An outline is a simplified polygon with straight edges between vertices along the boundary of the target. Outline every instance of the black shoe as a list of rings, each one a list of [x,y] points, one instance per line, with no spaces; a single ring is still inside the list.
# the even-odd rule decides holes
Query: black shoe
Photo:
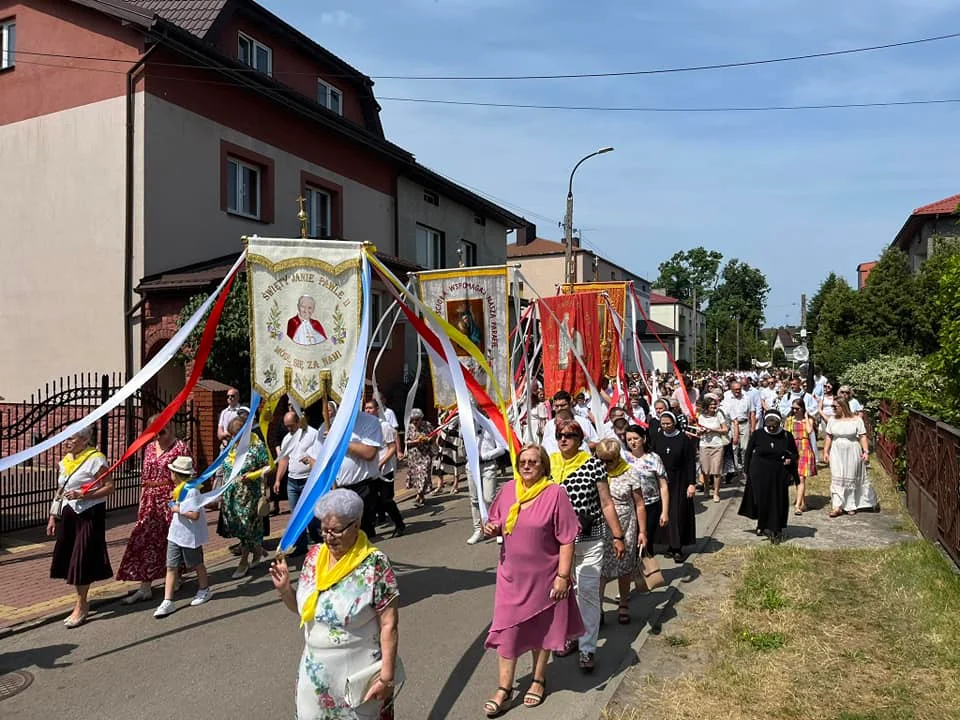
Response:
[[[395,528],[392,537],[400,537],[404,535],[406,530],[406,525],[402,525]]]

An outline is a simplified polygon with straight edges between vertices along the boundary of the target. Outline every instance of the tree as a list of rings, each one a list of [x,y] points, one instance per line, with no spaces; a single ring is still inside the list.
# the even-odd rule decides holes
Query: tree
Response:
[[[719,337],[720,367],[725,368],[747,366],[752,357],[766,356],[768,350],[760,341],[760,328],[764,317],[769,288],[766,278],[761,271],[737,259],[731,259],[724,267],[717,285],[710,298],[710,302],[706,311],[707,327],[707,346],[704,350],[703,359],[708,367],[713,366],[716,361],[717,338]],[[739,357],[736,351],[739,344]]]
[[[236,279],[224,307],[217,329],[213,346],[204,371],[204,377],[214,379],[237,388],[245,398],[250,392],[250,345],[247,282],[246,274],[240,274]],[[202,334],[204,326],[202,322],[191,334],[178,355],[178,360],[184,364],[193,359]],[[178,323],[180,327],[191,317],[207,298],[205,293],[190,298],[180,313]]]
[[[960,255],[955,254],[944,261],[937,297],[936,306],[942,319],[938,335],[940,350],[933,356],[931,364],[945,379],[946,389],[941,416],[949,422],[960,422]]]
[[[943,320],[949,319],[942,314],[939,301],[941,279],[948,273],[953,260],[960,252],[960,245],[956,238],[935,238],[933,254],[922,264],[915,278],[915,287],[917,307],[913,344],[913,351],[922,356],[927,356],[937,351],[940,347],[939,335]]]
[[[694,291],[696,291],[697,305],[701,307],[708,302],[718,279],[718,272],[723,258],[722,253],[701,247],[697,247],[690,250],[677,252],[669,259],[659,265],[659,277],[655,283],[656,287],[664,289],[667,294],[689,304],[693,304]]]
[[[819,312],[816,334],[813,338],[814,362],[829,377],[835,378],[849,366],[866,360],[878,353],[879,344],[869,337],[860,332],[859,300],[858,295],[843,278],[837,278],[830,289],[823,295]]]
[[[807,308],[807,328],[809,337],[815,337],[819,323],[819,316],[826,296],[842,279],[832,271],[821,284],[818,290],[813,296],[810,301]]]
[[[916,278],[911,270],[907,256],[899,248],[892,247],[886,249],[871,272],[868,283],[858,295],[858,324],[857,333],[875,340],[882,354],[903,354],[914,346],[917,335],[917,318],[919,307],[916,286]]]

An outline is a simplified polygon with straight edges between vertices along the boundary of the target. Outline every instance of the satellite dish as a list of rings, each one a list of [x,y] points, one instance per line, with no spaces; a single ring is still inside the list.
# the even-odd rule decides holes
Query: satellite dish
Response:
[[[807,346],[802,343],[794,348],[793,352],[793,356],[794,360],[801,362],[806,362],[809,358],[809,350]]]

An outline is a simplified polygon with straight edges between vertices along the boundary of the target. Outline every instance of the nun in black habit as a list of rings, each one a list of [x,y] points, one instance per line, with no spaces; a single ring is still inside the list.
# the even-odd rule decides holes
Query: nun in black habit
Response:
[[[660,456],[666,469],[669,494],[668,525],[659,529],[658,542],[668,546],[668,554],[677,562],[684,561],[683,546],[692,545],[696,539],[696,528],[694,498],[696,490],[695,479],[696,456],[693,442],[678,426],[676,415],[668,411],[659,416],[659,427],[655,434],[651,434],[653,451]]]
[[[767,534],[775,544],[782,541],[789,512],[789,486],[796,481],[798,451],[794,436],[783,429],[781,415],[772,410],[765,413],[762,428],[755,431],[748,441],[744,456],[744,471],[746,478],[746,486],[738,514],[757,521],[757,535]]]

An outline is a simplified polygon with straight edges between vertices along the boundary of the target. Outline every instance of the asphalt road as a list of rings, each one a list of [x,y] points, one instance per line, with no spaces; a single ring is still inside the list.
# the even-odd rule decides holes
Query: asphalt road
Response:
[[[3,720],[37,720],[50,717],[107,720],[149,717],[201,717],[205,720],[295,717],[294,692],[302,641],[297,618],[279,603],[263,564],[240,582],[229,579],[233,565],[211,568],[215,595],[208,604],[195,608],[187,606],[196,586],[188,582],[177,596],[179,612],[159,621],[151,616],[156,603],[128,607],[115,603],[101,608],[84,627],[68,631],[56,622],[0,639],[0,671],[25,670],[35,675],[33,685],[0,705]],[[495,542],[469,547],[464,542],[471,530],[468,502],[463,494],[436,498],[417,511],[404,504],[409,529],[405,537],[376,543],[388,554],[398,572],[401,592],[400,649],[409,679],[397,701],[397,718],[482,718],[482,704],[496,688],[496,657],[483,647],[491,615],[498,550]],[[598,717],[602,696],[657,602],[665,600],[664,590],[632,599],[633,623],[622,627],[615,622],[615,584],[608,586],[607,624],[602,630],[595,675],[583,676],[576,667],[576,656],[555,660],[548,675],[549,695],[543,707],[533,710],[517,708],[507,715],[562,720]],[[718,505],[705,501],[698,517],[698,529],[712,527],[726,502]],[[517,688],[525,691],[531,679],[529,658],[518,666]],[[687,570],[663,559],[662,564],[668,582]]]

